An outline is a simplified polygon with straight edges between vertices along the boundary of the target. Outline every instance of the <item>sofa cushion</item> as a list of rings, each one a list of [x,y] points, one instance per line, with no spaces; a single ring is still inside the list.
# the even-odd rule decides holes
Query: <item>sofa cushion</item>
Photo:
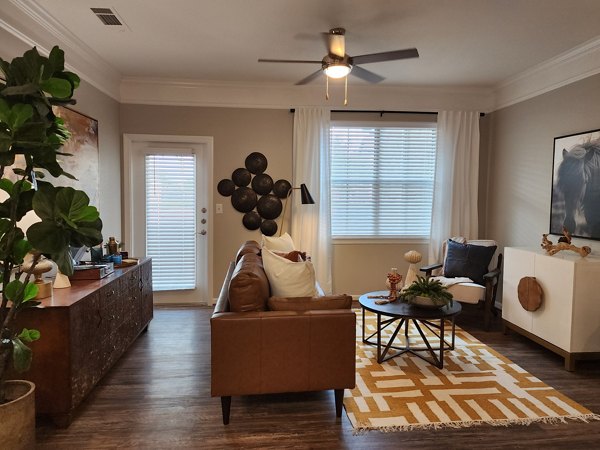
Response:
[[[229,301],[230,311],[235,312],[260,311],[266,310],[267,302],[270,294],[269,283],[262,265],[261,257],[253,253],[248,253],[243,255],[236,266],[229,285]]]
[[[315,296],[317,291],[315,287],[316,281],[314,267],[310,261],[297,262],[293,262],[274,253],[267,248],[263,248],[262,253],[264,267],[271,289],[272,295],[279,297],[311,297]]]
[[[243,255],[248,253],[252,253],[260,256],[261,250],[260,246],[257,241],[252,240],[248,240],[240,247],[237,253],[235,260],[237,264]]]
[[[270,297],[268,300],[268,309],[274,311],[297,311],[320,310],[345,309],[350,309],[352,305],[352,297],[347,295],[341,294],[343,295],[333,295],[318,297],[294,297],[290,298],[282,297]]]
[[[291,237],[288,233],[284,233],[282,236],[276,237],[262,236],[262,247],[274,251],[290,252],[296,249],[293,241]]]
[[[477,284],[484,284],[483,276],[487,273],[490,262],[498,246],[485,246],[459,243],[449,239],[446,256],[444,264],[444,277],[467,277]]]

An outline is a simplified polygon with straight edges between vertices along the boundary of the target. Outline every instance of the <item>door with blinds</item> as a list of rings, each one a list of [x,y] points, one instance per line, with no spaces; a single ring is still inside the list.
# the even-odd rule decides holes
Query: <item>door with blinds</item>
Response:
[[[126,222],[129,226],[131,249],[134,256],[144,255],[152,258],[153,289],[156,303],[211,303],[210,281],[212,277],[209,261],[210,247],[210,225],[209,202],[212,183],[212,142],[204,142],[205,138],[196,138],[168,136],[154,136],[126,135],[125,151],[126,161],[126,186],[130,187],[130,204],[126,204],[126,215],[130,216]]]

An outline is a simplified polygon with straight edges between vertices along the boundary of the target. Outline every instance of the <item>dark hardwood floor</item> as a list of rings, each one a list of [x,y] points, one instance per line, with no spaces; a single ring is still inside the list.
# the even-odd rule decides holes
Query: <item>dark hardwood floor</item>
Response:
[[[99,384],[79,409],[71,426],[61,430],[48,423],[39,423],[37,432],[38,448],[47,449],[117,448],[168,449],[181,448],[206,449],[229,448],[350,448],[354,449],[419,448],[600,448],[600,422],[548,424],[534,424],[527,426],[494,427],[486,425],[460,429],[448,429],[387,433],[374,431],[355,436],[346,415],[336,421],[333,392],[237,397],[232,398],[231,423],[227,426],[222,425],[220,399],[210,397],[210,308],[155,308],[155,315],[147,333],[142,334],[125,355]],[[459,325],[533,374],[594,412],[600,413],[600,362],[580,362],[573,374],[564,370],[562,359],[539,346],[513,333],[502,335],[499,317],[495,322],[494,331],[484,332],[478,324],[481,310],[466,306],[458,321]]]

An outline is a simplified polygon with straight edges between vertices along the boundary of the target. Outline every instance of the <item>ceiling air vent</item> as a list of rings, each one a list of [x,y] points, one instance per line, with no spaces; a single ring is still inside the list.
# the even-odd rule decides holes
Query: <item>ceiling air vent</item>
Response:
[[[91,8],[92,12],[94,12],[99,19],[104,25],[115,26],[123,26],[123,24],[116,15],[110,8]]]

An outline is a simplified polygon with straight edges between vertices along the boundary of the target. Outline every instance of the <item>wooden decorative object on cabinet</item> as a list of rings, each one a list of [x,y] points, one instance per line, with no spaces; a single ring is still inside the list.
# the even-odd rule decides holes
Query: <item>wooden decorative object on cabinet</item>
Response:
[[[600,258],[593,255],[583,258],[576,254],[563,252],[550,256],[540,249],[520,248],[507,248],[505,250],[502,310],[502,315],[505,327],[522,334],[565,358],[565,369],[574,371],[576,359],[600,359],[600,303],[597,296],[600,291]],[[518,285],[521,278],[526,276],[535,277],[543,291],[543,302],[537,311],[526,311],[518,301]]]
[[[57,425],[65,427],[70,424],[74,410],[128,348],[141,332],[146,330],[153,315],[152,270],[150,257],[140,260],[138,265],[115,270],[113,274],[99,280],[72,281],[71,287],[66,289],[54,289],[52,297],[43,300],[40,306],[22,311],[19,320],[30,328],[39,329],[42,339],[30,344],[34,354],[31,368],[27,373],[14,376],[32,381],[36,386],[36,414],[50,416]]]

